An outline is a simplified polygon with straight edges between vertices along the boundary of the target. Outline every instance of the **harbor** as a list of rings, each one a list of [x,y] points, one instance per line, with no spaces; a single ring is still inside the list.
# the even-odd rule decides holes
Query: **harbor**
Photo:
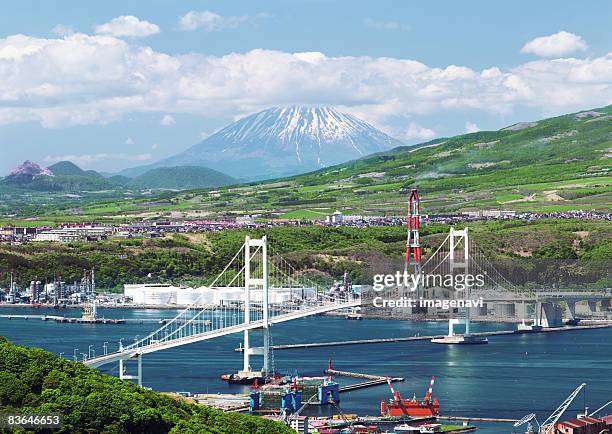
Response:
[[[444,417],[467,417],[481,434],[512,433],[512,423],[486,419],[517,420],[523,417],[526,405],[535,411],[553,411],[572,386],[558,380],[559,374],[576,371],[573,367],[581,365],[580,378],[589,384],[588,400],[593,409],[608,398],[612,383],[606,368],[612,348],[609,328],[585,329],[578,333],[549,333],[515,334],[511,324],[473,324],[474,333],[509,331],[483,346],[469,347],[438,346],[423,340],[412,342],[388,342],[377,344],[365,351],[366,346],[356,345],[332,347],[296,348],[292,351],[274,351],[275,369],[290,372],[297,369],[302,376],[317,376],[322,374],[327,360],[331,357],[336,370],[376,376],[389,375],[405,378],[395,387],[411,397],[413,391],[422,396],[427,388],[431,375],[436,375],[435,396],[441,401],[440,414]],[[250,395],[250,386],[224,384],[219,378],[222,373],[235,371],[242,365],[234,350],[242,341],[241,335],[223,336],[215,346],[197,344],[152,355],[143,361],[145,370],[144,385],[160,391],[188,391],[192,394]],[[142,319],[172,318],[177,311],[169,311],[100,309],[98,314],[110,318],[124,318],[131,321],[120,327],[99,325],[67,324],[36,320],[28,322],[28,333],[23,333],[24,320],[0,320],[0,333],[16,343],[41,347],[72,360],[74,347],[78,347],[78,356],[88,348],[81,345],[85,338],[101,347],[106,340],[110,349],[117,348],[117,341],[131,342],[136,335],[145,336],[152,324]],[[274,326],[274,343],[375,339],[385,339],[389,336],[442,335],[446,326],[438,322],[420,322],[389,320],[350,321],[340,317],[322,316],[297,320],[297,324],[285,323]],[[375,416],[380,412],[380,400],[391,398],[388,386],[384,384],[340,393],[342,413]],[[307,408],[301,414],[310,417],[331,417],[339,411],[332,405]],[[340,388],[369,379],[336,375]],[[52,314],[53,310],[43,311],[18,308],[4,314]],[[514,381],[523,376],[526,368],[533,378],[528,385]],[[576,400],[567,411],[568,415],[580,413],[582,405]],[[116,365],[101,367],[102,372],[117,376]],[[528,392],[531,396],[526,404],[525,396]],[[568,339],[572,351],[563,350],[568,346]]]
[[[607,291],[529,290],[511,285],[469,242],[469,230],[451,228],[435,252],[422,262],[419,241],[419,195],[413,188],[409,202],[409,227],[404,272],[377,276],[369,288],[354,287],[347,273],[332,285],[315,283],[278,255],[268,258],[268,236],[258,238],[244,237],[244,243],[209,286],[191,289],[164,284],[124,285],[132,300],[156,299],[165,304],[189,298],[193,305],[176,311],[150,311],[130,325],[117,309],[103,312],[98,302],[93,271],[83,277],[83,292],[67,293],[82,303],[82,317],[22,313],[8,318],[11,324],[39,317],[38,323],[90,328],[106,339],[101,345],[95,336],[79,336],[79,342],[60,354],[103,372],[117,372],[119,379],[146,388],[160,374],[150,369],[149,362],[167,354],[173,367],[180,366],[190,348],[204,342],[231,351],[227,343],[239,341],[239,356],[227,359],[234,366],[226,370],[224,363],[213,366],[216,378],[197,387],[193,382],[176,395],[228,412],[243,412],[280,421],[301,433],[338,434],[350,433],[465,432],[481,428],[470,424],[509,423],[516,427],[531,421],[525,415],[504,417],[500,410],[487,405],[485,415],[460,410],[466,400],[480,401],[480,397],[451,390],[445,397],[434,386],[452,380],[458,354],[466,358],[458,366],[469,369],[478,361],[487,361],[503,347],[506,352],[527,341],[536,345],[543,336],[553,342],[559,335],[579,335],[580,343],[588,333],[609,333],[612,321],[606,321],[612,296]],[[31,301],[65,301],[66,289],[61,283],[51,291],[39,281],[33,281],[25,297]],[[546,432],[550,432],[587,384],[582,382],[545,421]],[[478,287],[489,298],[472,303],[470,296],[473,284],[466,284],[470,267],[483,267]],[[324,377],[303,366],[310,355],[330,352]],[[141,328],[143,332],[113,342],[111,329],[104,324],[126,324],[130,329]],[[588,412],[585,394],[583,412],[576,415],[581,423],[604,426],[607,422]],[[422,270],[434,270],[446,266],[453,272],[428,283]],[[351,411],[360,396],[368,397],[362,411]],[[501,315],[521,319],[520,323],[492,321]],[[484,370],[472,372],[467,384],[474,386]],[[439,297],[439,303],[422,303],[424,293]],[[218,389],[222,383],[227,385],[222,397],[211,394],[209,388]],[[282,360],[279,349],[291,349],[296,356]],[[201,363],[176,373],[187,378]],[[485,385],[496,384],[498,372],[494,369]],[[511,362],[530,359],[528,348]],[[417,374],[415,367],[432,355],[436,357],[422,366],[423,371]],[[439,416],[454,418],[460,425],[442,422]],[[580,304],[587,309],[588,318],[578,317]],[[373,319],[368,314],[374,310],[376,318],[385,313],[389,319]],[[339,355],[341,369],[335,369],[331,363]],[[387,303],[382,303],[381,291],[387,289]],[[475,322],[472,317],[488,317],[489,321]],[[381,327],[378,334],[371,335],[371,326]],[[408,268],[415,268],[410,287]],[[372,351],[369,344],[377,344],[377,351]],[[343,316],[325,314],[342,311]],[[146,327],[155,320],[159,326]],[[373,366],[377,356],[382,362]],[[535,351],[540,357],[548,352]],[[533,369],[533,359],[526,363]],[[77,345],[88,348],[82,352]]]
[[[403,342],[426,341],[445,337],[445,335],[432,335],[370,339],[363,339],[339,341],[307,343],[276,345],[271,347],[274,351],[285,350],[291,350],[309,348],[315,348],[345,346],[358,345],[385,344]],[[607,328],[612,328],[612,320],[610,321],[603,321],[596,324],[568,326],[542,329],[532,333],[547,333],[564,332],[585,330]],[[478,332],[471,334],[474,336],[484,337],[510,335],[526,333],[519,330],[497,330],[499,331],[482,332]],[[238,347],[234,351],[239,352],[243,352],[242,347]]]

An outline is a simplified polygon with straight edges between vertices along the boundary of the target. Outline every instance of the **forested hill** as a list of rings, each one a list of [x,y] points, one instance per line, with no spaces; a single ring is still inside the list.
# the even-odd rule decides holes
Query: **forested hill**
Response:
[[[0,409],[3,413],[36,414],[60,413],[64,416],[62,428],[52,432],[65,433],[133,433],[153,434],[172,433],[189,434],[193,433],[248,434],[289,434],[294,432],[284,425],[270,420],[236,413],[227,413],[204,406],[192,404],[152,391],[101,373],[80,363],[59,358],[48,352],[39,349],[17,346],[0,336]]]

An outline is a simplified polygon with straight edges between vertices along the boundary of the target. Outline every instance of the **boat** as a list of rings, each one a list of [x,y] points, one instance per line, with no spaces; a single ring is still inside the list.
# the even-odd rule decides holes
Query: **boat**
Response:
[[[428,434],[433,433],[440,432],[441,424],[425,424],[418,426],[412,426],[407,424],[403,424],[395,427],[393,429],[396,434],[411,433],[417,433]]]
[[[418,400],[416,396],[411,399],[402,399],[400,393],[395,391],[389,378],[387,378],[387,382],[390,388],[393,398],[389,402],[381,401],[380,411],[382,416],[399,416],[422,417],[434,417],[438,415],[440,405],[437,399],[432,398],[432,391],[436,376],[432,376],[429,388],[424,399]]]
[[[238,372],[240,373],[226,374],[222,375],[221,379],[231,384],[240,384],[247,385],[262,384],[266,383],[266,378],[259,372]]]
[[[417,433],[421,432],[420,427],[408,425],[409,424],[403,424],[401,425],[395,426],[393,429],[394,432],[398,434],[409,433]]]

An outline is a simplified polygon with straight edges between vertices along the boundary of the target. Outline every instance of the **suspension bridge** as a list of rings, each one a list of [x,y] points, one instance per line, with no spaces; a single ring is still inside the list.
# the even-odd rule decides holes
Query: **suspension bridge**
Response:
[[[145,337],[127,346],[121,344],[117,351],[89,358],[83,356],[83,363],[93,368],[118,361],[120,378],[135,381],[142,385],[142,359],[144,355],[237,333],[244,333],[243,355],[244,359],[243,370],[239,373],[245,377],[258,377],[271,372],[269,346],[271,325],[341,309],[350,309],[360,305],[360,296],[348,291],[331,295],[326,290],[297,271],[279,255],[269,255],[267,238],[253,239],[247,236],[241,248],[209,287],[218,290],[233,288],[242,292],[241,300],[222,300],[216,306],[201,306],[198,300],[177,314],[173,319]],[[258,329],[263,330],[264,348],[250,348],[250,333]],[[263,355],[263,367],[261,371],[253,371],[250,359],[253,355]],[[127,361],[136,361],[138,372],[134,375],[127,374]],[[279,302],[271,301],[272,295],[283,292],[285,298]]]
[[[145,337],[125,346],[120,343],[118,350],[96,356],[90,357],[83,355],[83,363],[93,368],[118,361],[120,378],[142,384],[142,360],[145,355],[232,334],[243,333],[243,368],[239,376],[256,378],[272,373],[270,325],[340,310],[349,310],[358,307],[367,310],[368,302],[364,292],[357,294],[352,291],[332,292],[309,279],[279,255],[273,253],[265,236],[260,239],[245,238],[245,243],[208,287],[221,292],[229,290],[238,292],[240,296],[218,301],[213,305],[205,305],[199,300],[182,310],[172,319]],[[476,284],[463,282],[460,290],[446,287],[438,281],[421,280],[415,296],[427,299],[468,299],[477,297],[507,305],[523,305],[522,317],[524,330],[562,325],[559,302],[568,299],[568,305],[581,299],[609,305],[612,295],[603,293],[579,292],[552,292],[528,290],[517,287],[496,270],[477,246],[470,242],[468,229],[459,230],[451,228],[445,239],[425,261],[406,261],[407,267],[414,266],[414,275],[433,276],[481,275],[482,279]],[[435,317],[448,319],[448,335],[431,340],[437,343],[484,343],[487,339],[481,334],[472,334],[470,328],[472,308],[461,308],[443,312],[432,307],[427,313]],[[257,330],[263,331],[263,347],[251,347],[250,334]],[[262,370],[253,370],[250,356],[263,356]],[[136,362],[136,374],[128,374],[127,362]],[[398,294],[415,295],[400,286],[394,289]],[[464,326],[461,334],[455,332],[458,325]],[[407,243],[415,245],[415,238],[409,238]]]

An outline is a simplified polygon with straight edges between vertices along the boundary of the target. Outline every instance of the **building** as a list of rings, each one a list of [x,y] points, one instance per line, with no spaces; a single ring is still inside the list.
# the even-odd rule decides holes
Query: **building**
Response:
[[[496,219],[505,218],[516,218],[516,211],[500,210],[480,210],[478,211],[472,211],[464,212],[463,214],[469,217],[474,218],[492,218]]]
[[[344,220],[344,218],[343,213],[337,210],[331,215],[326,216],[326,223],[333,224],[342,224]]]
[[[107,237],[108,233],[112,232],[112,228],[105,226],[72,226],[49,230],[43,232],[39,232],[33,239],[35,241],[73,242],[83,240],[99,240]]]
[[[52,230],[44,232],[38,233],[33,239],[33,241],[41,241],[64,242],[73,242],[78,241],[82,238],[79,235],[71,231],[68,231],[61,229],[57,230]]]
[[[244,226],[249,226],[254,225],[256,224],[255,217],[256,216],[250,215],[246,215],[242,216],[235,217],[235,221],[237,225]]]
[[[556,432],[564,434],[598,434],[605,430],[608,425],[601,419],[587,416],[567,421],[559,422],[556,426]]]

